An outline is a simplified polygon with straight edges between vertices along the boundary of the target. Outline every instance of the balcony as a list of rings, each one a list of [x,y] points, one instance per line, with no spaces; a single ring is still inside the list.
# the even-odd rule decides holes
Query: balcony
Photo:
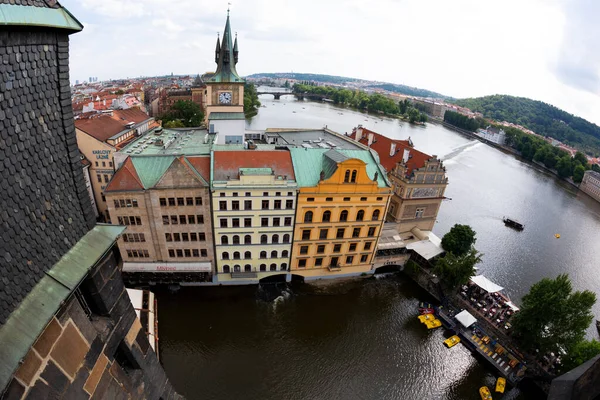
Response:
[[[342,269],[340,265],[330,265],[329,264],[328,269],[330,272],[341,271]]]

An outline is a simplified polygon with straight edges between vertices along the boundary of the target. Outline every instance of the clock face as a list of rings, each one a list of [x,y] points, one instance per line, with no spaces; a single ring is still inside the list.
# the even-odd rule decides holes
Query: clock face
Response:
[[[222,104],[231,104],[232,96],[233,95],[229,92],[223,92],[219,93],[219,102]]]

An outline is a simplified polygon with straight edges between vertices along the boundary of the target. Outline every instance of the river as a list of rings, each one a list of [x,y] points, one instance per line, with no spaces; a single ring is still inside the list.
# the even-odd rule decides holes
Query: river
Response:
[[[267,303],[259,299],[256,287],[185,288],[174,294],[158,291],[161,359],[172,382],[180,393],[191,399],[479,399],[477,389],[484,384],[492,387],[496,377],[461,345],[447,350],[442,343],[447,334],[441,330],[427,331],[415,318],[417,303],[429,298],[407,278],[395,277],[336,283],[317,288],[307,285],[290,288],[293,294],[283,301]],[[394,138],[411,138],[418,149],[443,158],[450,182],[446,193],[449,199],[442,204],[434,232],[441,237],[456,223],[470,224],[477,233],[476,248],[485,255],[479,271],[503,287],[517,303],[533,283],[547,276],[568,272],[576,289],[600,290],[600,274],[596,271],[600,252],[600,205],[556,178],[516,158],[438,125],[414,126],[397,120],[364,114],[325,103],[301,101],[285,96],[278,100],[266,95],[260,97],[264,106],[247,125],[250,130],[271,127],[329,128],[341,133],[348,132],[358,124]],[[501,220],[504,215],[520,220],[527,227],[521,233],[505,227]],[[536,398],[532,392],[512,388],[502,398],[507,399]],[[595,329],[590,327],[588,337],[596,337]],[[600,316],[600,304],[595,304],[595,314]]]

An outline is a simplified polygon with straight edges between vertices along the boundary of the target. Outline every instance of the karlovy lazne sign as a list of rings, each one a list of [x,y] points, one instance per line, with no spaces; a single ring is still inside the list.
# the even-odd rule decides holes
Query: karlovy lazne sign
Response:
[[[212,268],[210,262],[190,263],[168,263],[164,262],[160,263],[145,263],[125,262],[123,265],[123,271],[126,272],[211,272]]]

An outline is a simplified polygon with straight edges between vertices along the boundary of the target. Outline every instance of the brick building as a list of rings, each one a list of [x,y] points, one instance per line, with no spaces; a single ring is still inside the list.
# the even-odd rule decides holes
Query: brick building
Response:
[[[597,201],[600,201],[600,173],[595,171],[589,170],[585,172],[585,173],[582,181],[580,185],[580,190],[581,190]]]
[[[120,276],[114,244],[125,228],[120,226],[95,225],[95,219],[86,187],[76,139],[70,96],[69,75],[69,34],[82,30],[82,25],[55,1],[29,0],[0,0],[0,13],[4,18],[0,36],[1,74],[0,141],[0,236],[0,373],[0,396],[4,399],[76,398],[80,399],[177,398],[137,319]]]

